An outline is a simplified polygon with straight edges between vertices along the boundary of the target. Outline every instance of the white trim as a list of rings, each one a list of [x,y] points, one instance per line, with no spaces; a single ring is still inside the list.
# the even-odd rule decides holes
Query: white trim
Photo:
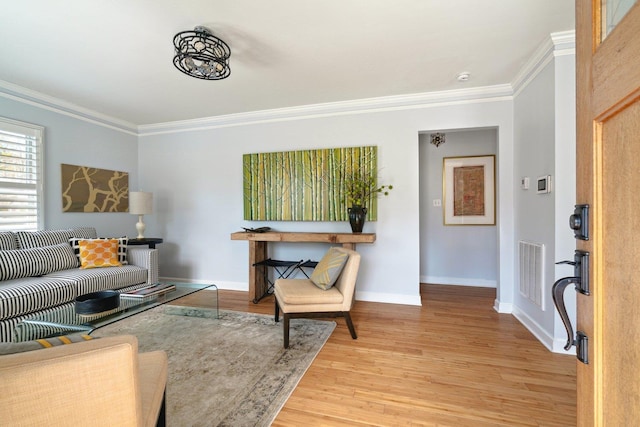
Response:
[[[94,124],[136,136],[146,136],[204,130],[253,124],[287,121],[333,116],[436,107],[484,102],[496,102],[514,99],[512,86],[508,84],[433,92],[361,99],[267,110],[255,111],[196,119],[144,125],[138,125],[103,114],[39,92],[0,80],[0,96],[33,106],[68,116]]]
[[[575,30],[553,33],[536,50],[520,71],[512,81],[511,86],[513,89],[513,96],[517,97],[529,84],[552,60],[555,57],[575,54]]]
[[[307,119],[332,116],[360,114],[374,112],[391,111],[473,103],[512,100],[512,92],[511,85],[501,85],[435,92],[364,99],[310,105],[225,115],[199,119],[144,125],[138,127],[140,137],[162,134],[175,133],[266,123]]]
[[[421,276],[420,281],[421,283],[425,283],[443,285],[455,285],[459,286],[482,287],[497,288],[497,280],[492,280],[469,278],[440,277],[432,276]]]
[[[0,80],[0,96],[5,98],[14,100],[29,105],[68,116],[94,124],[136,136],[138,135],[138,128],[135,124],[109,116],[93,110],[87,109],[66,101],[5,81]]]
[[[415,295],[397,294],[382,293],[374,292],[366,292],[356,291],[355,299],[359,301],[377,302],[382,303],[397,304],[417,306],[422,306],[420,294]]]
[[[504,314],[511,314],[513,311],[513,304],[511,303],[503,303],[497,299],[495,300],[494,301],[494,310],[499,313]]]
[[[565,351],[562,347],[566,344],[561,340],[555,339],[551,336],[534,320],[516,306],[513,311],[513,316],[520,321],[521,324],[526,328],[549,350],[555,353],[558,353],[570,355],[575,355],[575,348],[571,348],[569,351]]]

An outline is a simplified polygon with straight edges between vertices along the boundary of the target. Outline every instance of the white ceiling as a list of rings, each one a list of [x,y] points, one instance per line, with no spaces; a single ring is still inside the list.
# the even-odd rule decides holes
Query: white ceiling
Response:
[[[0,21],[0,81],[0,89],[17,85],[135,125],[153,124],[293,106],[494,85],[510,83],[536,48],[554,32],[574,29],[574,0],[170,0],[3,0]],[[231,76],[223,81],[206,81],[187,76],[173,67],[173,35],[202,24],[231,46]],[[467,83],[457,82],[456,75],[463,71],[472,73]]]

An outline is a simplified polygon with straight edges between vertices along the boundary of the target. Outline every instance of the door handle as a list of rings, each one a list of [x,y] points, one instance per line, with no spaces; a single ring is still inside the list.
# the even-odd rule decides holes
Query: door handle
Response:
[[[553,284],[552,291],[553,301],[567,332],[568,337],[566,345],[564,346],[564,350],[568,350],[575,344],[573,327],[567,313],[564,301],[564,292],[567,286],[579,283],[580,279],[579,277],[566,277],[558,280]]]
[[[556,281],[552,287],[552,295],[554,304],[559,314],[567,332],[567,342],[563,349],[568,350],[574,345],[576,346],[576,352],[578,360],[588,365],[588,337],[583,332],[579,331],[574,336],[574,330],[566,310],[564,299],[564,293],[567,286],[573,284],[576,291],[589,296],[589,253],[587,252],[576,250],[574,254],[574,261],[562,261],[555,264],[568,264],[574,266],[574,276],[565,277]]]

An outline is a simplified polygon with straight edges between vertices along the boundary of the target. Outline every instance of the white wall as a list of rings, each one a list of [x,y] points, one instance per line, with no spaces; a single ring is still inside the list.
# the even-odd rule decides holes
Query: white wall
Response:
[[[545,244],[544,309],[535,304],[521,294],[516,283],[514,315],[549,348],[558,352],[566,340],[566,333],[553,304],[551,290],[554,281],[561,277],[573,275],[573,268],[565,266],[556,266],[555,262],[565,259],[573,260],[573,251],[575,244],[572,231],[568,228],[568,217],[572,213],[575,200],[575,58],[573,54],[561,56],[551,56],[551,60],[545,63],[514,99],[515,176],[519,180],[524,177],[530,177],[530,190],[515,189],[516,210],[515,229],[516,245],[519,240]],[[544,175],[552,175],[552,192],[548,194],[536,194],[536,178]],[[565,295],[569,314],[575,325],[575,292],[569,289]],[[516,262],[516,278],[520,267]],[[514,253],[519,249],[515,245]]]
[[[95,167],[128,172],[131,188],[137,186],[138,172],[137,139],[135,135],[116,130],[76,117],[0,96],[0,116],[12,119],[44,126],[45,177],[44,181],[45,199],[45,228],[63,228],[77,226],[94,226],[101,236],[121,236],[135,233],[136,218],[126,213],[63,213],[61,193],[61,163]]]
[[[255,152],[310,149],[346,146],[378,145],[380,181],[395,187],[389,196],[379,201],[379,221],[366,223],[364,231],[377,233],[376,243],[358,245],[357,249],[363,255],[357,295],[357,299],[419,305],[420,259],[419,155],[419,132],[431,129],[477,128],[490,127],[499,129],[499,152],[504,154],[504,165],[500,165],[500,177],[506,184],[500,188],[499,211],[501,240],[500,280],[501,286],[497,300],[504,299],[505,306],[511,305],[513,277],[512,193],[512,104],[510,100],[498,99],[440,105],[419,106],[403,109],[309,117],[233,126],[141,136],[139,148],[141,185],[148,191],[153,191],[157,201],[157,212],[147,218],[150,228],[166,239],[161,251],[161,276],[213,282],[224,288],[247,289],[248,272],[247,241],[230,241],[230,234],[246,226],[268,226],[281,231],[350,231],[347,222],[282,222],[246,223],[242,215],[242,154]],[[277,244],[272,245],[271,257],[286,259],[318,259],[328,247],[321,244]]]
[[[450,130],[442,131],[446,136],[446,142],[438,147],[430,144],[430,133],[420,134],[420,145],[421,261],[420,273],[422,283],[428,283],[496,287],[498,280],[498,229],[497,225],[485,226],[444,226],[443,221],[443,186],[442,177],[443,157],[495,155],[497,150],[497,129],[473,129],[471,130]],[[441,206],[434,206],[433,200],[440,200]]]

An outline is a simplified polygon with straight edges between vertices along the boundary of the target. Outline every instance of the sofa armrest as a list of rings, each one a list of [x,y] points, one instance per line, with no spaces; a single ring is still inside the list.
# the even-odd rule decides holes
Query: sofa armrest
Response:
[[[127,260],[129,264],[147,269],[148,273],[147,284],[158,283],[159,272],[158,261],[158,254],[156,249],[142,248],[135,248],[129,247],[127,250]]]
[[[157,395],[162,394],[166,385],[167,362],[164,353],[150,353],[151,359],[146,356],[139,359],[136,337],[126,335],[99,339],[0,357],[0,413],[3,425],[44,425],[51,426],[74,425],[126,425],[130,426],[153,425],[149,419],[159,412]],[[142,368],[139,363],[158,366],[154,369]],[[145,377],[145,372],[159,377],[151,381]],[[145,397],[142,393],[153,393],[153,397]],[[157,389],[150,390],[150,384]]]

